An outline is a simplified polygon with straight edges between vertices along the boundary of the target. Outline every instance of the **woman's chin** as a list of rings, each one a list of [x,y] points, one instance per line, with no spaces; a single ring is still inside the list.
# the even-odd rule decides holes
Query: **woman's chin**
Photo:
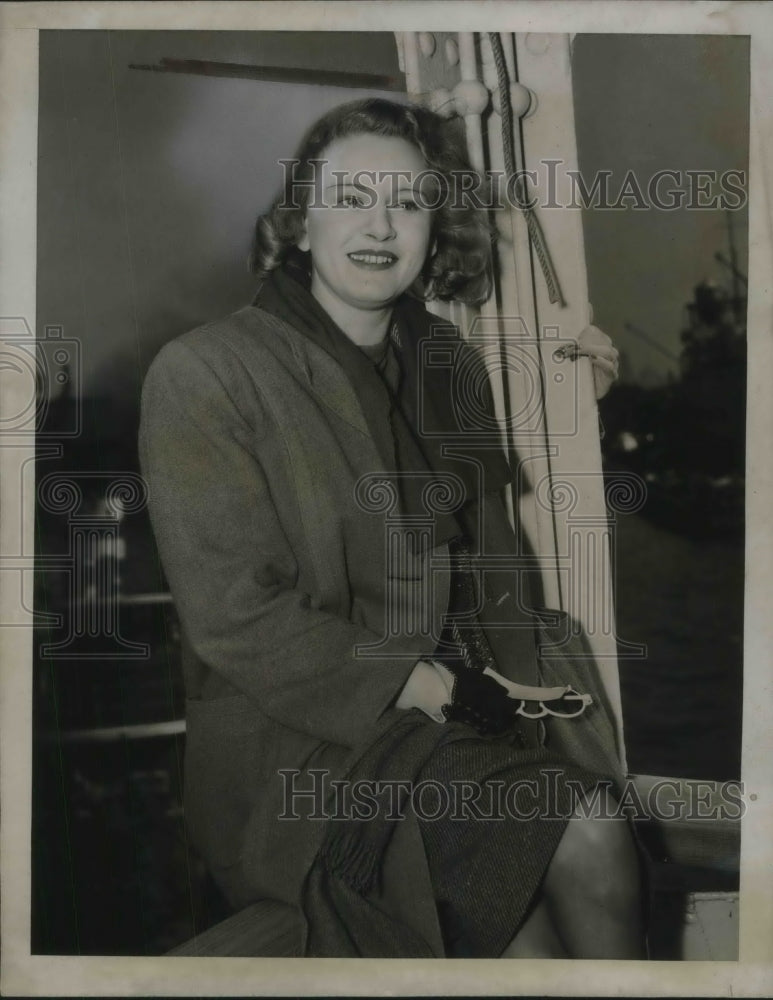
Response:
[[[370,312],[390,308],[400,297],[403,293],[403,289],[395,290],[388,294],[381,292],[379,294],[365,295],[361,294],[356,297],[349,300],[351,305],[355,308],[364,311]]]

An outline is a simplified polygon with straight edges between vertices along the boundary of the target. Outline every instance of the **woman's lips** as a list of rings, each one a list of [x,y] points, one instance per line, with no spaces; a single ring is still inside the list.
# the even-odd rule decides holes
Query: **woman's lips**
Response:
[[[355,251],[347,255],[350,261],[360,268],[371,270],[376,270],[387,269],[396,263],[398,259],[397,256],[389,252],[379,251]]]

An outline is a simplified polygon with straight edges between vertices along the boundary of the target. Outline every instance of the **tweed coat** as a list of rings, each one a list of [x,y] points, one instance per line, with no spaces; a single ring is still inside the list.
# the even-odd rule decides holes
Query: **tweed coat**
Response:
[[[432,616],[439,622],[447,606],[449,576],[424,553],[402,568],[399,580],[387,564],[383,518],[356,501],[355,486],[361,478],[384,470],[355,393],[339,363],[286,322],[253,306],[223,320],[205,325],[165,345],[151,365],[143,389],[140,446],[141,467],[149,485],[150,514],[162,563],[180,616],[187,699],[186,818],[191,838],[235,908],[265,896],[297,905],[302,881],[321,840],[324,823],[314,819],[318,798],[296,795],[289,810],[286,791],[318,788],[316,774],[341,777],[355,748],[367,743],[369,729],[393,703],[418,659],[432,653],[414,632],[386,629],[386,590],[396,588],[408,599],[431,579]],[[415,823],[401,823],[384,860],[387,905],[442,956],[443,950],[420,833]],[[486,601],[480,615],[502,673],[520,683],[539,684],[535,656],[512,656],[512,631],[497,624],[523,618],[522,599],[511,568],[486,574]],[[514,551],[514,539],[500,497],[483,495],[479,544],[484,552]],[[554,673],[546,683],[567,681]]]

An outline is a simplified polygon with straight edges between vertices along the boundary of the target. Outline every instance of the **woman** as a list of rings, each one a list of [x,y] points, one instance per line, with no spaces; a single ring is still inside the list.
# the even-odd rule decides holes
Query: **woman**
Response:
[[[469,418],[491,406],[475,355],[446,324],[431,321],[419,297],[480,302],[491,290],[490,242],[485,221],[450,185],[469,166],[440,118],[425,110],[370,99],[335,109],[310,130],[282,196],[257,226],[253,260],[262,281],[254,306],[174,340],[156,358],[144,383],[141,452],[159,551],[181,619],[187,696],[186,817],[192,838],[235,910],[264,897],[297,906],[302,952],[316,955],[639,957],[643,954],[637,857],[625,820],[616,817],[606,779],[614,769],[613,739],[597,691],[588,712],[598,740],[575,762],[545,744],[551,729],[527,715],[575,715],[584,705],[568,687],[556,653],[552,687],[540,689],[550,661],[536,653],[549,628],[531,609],[517,562],[482,569],[486,557],[518,551],[499,494],[512,475],[499,449],[469,431]],[[411,795],[419,785],[440,797],[466,787],[462,812],[433,808]],[[426,346],[443,348],[451,366],[427,362]],[[494,794],[504,786],[509,809],[494,808]],[[609,818],[587,815],[591,795]],[[612,353],[599,350],[597,367],[611,366]],[[595,681],[586,663],[584,688]]]

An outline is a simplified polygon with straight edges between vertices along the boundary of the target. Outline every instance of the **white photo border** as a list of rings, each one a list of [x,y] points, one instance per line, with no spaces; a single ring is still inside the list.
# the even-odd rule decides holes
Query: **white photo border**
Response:
[[[769,384],[773,361],[773,8],[768,4],[667,2],[663,0],[551,0],[547,2],[357,2],[0,3],[0,171],[0,317],[24,317],[35,330],[36,286],[37,42],[39,29],[160,30],[472,30],[673,34],[738,34],[751,36],[751,125],[748,344],[746,589],[745,593],[743,778],[747,805],[742,834],[739,962],[585,962],[581,970],[575,961],[484,961],[89,957],[30,955],[30,867],[32,647],[30,630],[21,624],[0,629],[0,773],[3,810],[0,837],[2,888],[2,994],[25,996],[437,995],[768,996],[773,991],[773,677],[770,670],[773,624],[767,598],[773,589],[773,518],[769,515],[773,489],[773,396]],[[0,552],[6,555],[30,550],[34,512],[22,509],[15,472],[32,453],[31,447],[5,447],[0,450]],[[0,621],[22,623],[18,574],[0,573]],[[16,384],[0,371],[0,415],[14,411]],[[31,606],[32,573],[24,573],[24,604]],[[27,545],[20,551],[19,525]]]

